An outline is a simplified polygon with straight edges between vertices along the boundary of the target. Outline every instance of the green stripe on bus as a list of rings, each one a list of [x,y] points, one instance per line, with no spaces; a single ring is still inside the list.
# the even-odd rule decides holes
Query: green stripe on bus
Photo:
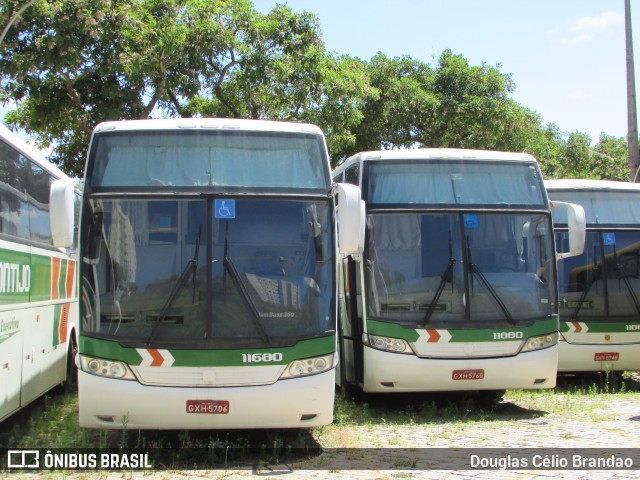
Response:
[[[384,336],[388,337],[405,339],[409,342],[414,342],[418,340],[419,336],[417,332],[414,328],[405,328],[395,323],[387,322],[383,322],[372,320],[367,320],[367,332],[370,334]]]
[[[66,276],[68,265],[68,261],[65,259],[61,259],[60,266],[58,281],[58,286],[59,298],[66,298]]]
[[[0,249],[0,304],[4,305],[8,304],[29,302],[30,298],[30,287],[35,284],[30,259],[30,253],[18,252],[5,249]]]
[[[60,343],[59,338],[59,332],[60,322],[62,310],[62,305],[57,303],[54,307],[53,321],[52,342],[52,347]]]
[[[32,275],[32,282],[31,301],[47,301],[51,299],[51,257],[36,255],[32,255],[31,263]]]
[[[242,354],[267,353],[282,353],[282,361],[276,362],[270,364],[286,364],[294,360],[329,354],[335,352],[335,335],[330,336],[300,341],[289,347],[281,347],[225,350],[215,349],[199,349],[195,350],[167,349],[175,360],[172,367],[196,367],[257,365],[254,363],[243,363]],[[84,355],[113,360],[119,360],[134,366],[140,365],[143,359],[135,348],[125,347],[114,341],[92,338],[82,336],[80,340],[80,350]],[[149,347],[160,349],[160,347]]]
[[[558,330],[558,320],[556,316],[548,319],[542,320],[525,327],[460,329],[442,327],[438,326],[437,328],[429,326],[422,329],[446,330],[451,336],[449,342],[487,342],[504,341],[495,339],[494,333],[501,332],[523,332],[524,339],[534,336],[557,332]],[[369,334],[398,338],[404,339],[409,342],[414,342],[418,340],[419,336],[418,330],[414,327],[406,328],[394,323],[367,320],[367,330]],[[506,335],[504,340],[510,340]]]
[[[579,323],[583,333],[607,333],[636,332],[640,331],[640,322],[636,321],[620,321],[598,322],[594,322],[582,320],[574,323]],[[564,333],[567,332],[574,332],[576,329],[571,326],[572,322],[560,321],[560,332]],[[583,327],[586,325],[587,328]]]
[[[49,256],[32,254],[5,249],[0,249],[0,305],[4,305],[43,301],[48,301],[52,299],[52,269],[53,257]],[[74,268],[76,264],[65,259],[60,259],[57,278],[53,279],[58,289],[58,298],[67,298],[75,295],[75,288],[71,286],[71,291],[67,293],[67,277],[69,268]]]

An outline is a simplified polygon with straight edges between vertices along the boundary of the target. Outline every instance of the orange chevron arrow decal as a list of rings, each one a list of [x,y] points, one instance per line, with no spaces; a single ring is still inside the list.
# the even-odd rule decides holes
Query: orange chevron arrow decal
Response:
[[[582,328],[579,322],[572,322],[573,325],[575,329],[575,333],[580,333],[582,330]]]
[[[426,329],[427,333],[429,334],[429,339],[428,337],[427,343],[436,343],[440,340],[441,336],[436,329]]]
[[[163,362],[164,362],[164,358],[161,354],[157,349],[147,349],[153,360],[150,366],[154,367],[161,366],[162,366]]]

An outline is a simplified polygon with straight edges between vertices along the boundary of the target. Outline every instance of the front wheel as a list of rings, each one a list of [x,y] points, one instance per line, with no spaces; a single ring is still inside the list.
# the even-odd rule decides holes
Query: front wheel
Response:
[[[64,389],[68,392],[73,392],[77,391],[78,370],[76,364],[76,357],[78,349],[74,334],[72,333],[69,340],[66,362],[66,376],[64,384]]]
[[[494,411],[497,407],[502,401],[505,394],[506,394],[506,390],[485,390],[478,392],[477,401],[477,405],[483,410],[490,411]]]

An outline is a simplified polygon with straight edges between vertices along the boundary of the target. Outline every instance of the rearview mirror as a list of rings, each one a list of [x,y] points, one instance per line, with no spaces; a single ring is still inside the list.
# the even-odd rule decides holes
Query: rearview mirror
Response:
[[[560,259],[583,254],[586,234],[586,219],[584,210],[582,206],[570,203],[557,201],[551,201],[550,205],[552,209],[557,208],[563,208],[567,209],[567,221],[569,237],[569,252],[557,252],[557,258]]]
[[[51,232],[54,246],[58,248],[71,248],[74,244],[74,206],[75,192],[73,179],[57,179],[50,185],[50,195],[49,199],[50,207],[49,213],[50,217]]]
[[[338,248],[341,255],[346,256],[358,257],[364,251],[365,219],[365,206],[361,198],[360,188],[352,184],[340,183],[334,184],[334,193],[337,193],[337,212]]]

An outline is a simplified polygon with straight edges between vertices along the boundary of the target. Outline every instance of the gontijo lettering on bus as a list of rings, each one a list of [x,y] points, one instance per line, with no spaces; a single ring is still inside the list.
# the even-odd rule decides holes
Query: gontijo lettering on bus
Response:
[[[0,293],[18,293],[29,292],[31,281],[31,272],[30,265],[20,264],[21,263],[1,262],[0,265]]]
[[[0,249],[0,303],[5,305],[33,301],[44,301],[71,298],[75,296],[75,288],[74,283],[76,262],[73,260],[37,255]]]

